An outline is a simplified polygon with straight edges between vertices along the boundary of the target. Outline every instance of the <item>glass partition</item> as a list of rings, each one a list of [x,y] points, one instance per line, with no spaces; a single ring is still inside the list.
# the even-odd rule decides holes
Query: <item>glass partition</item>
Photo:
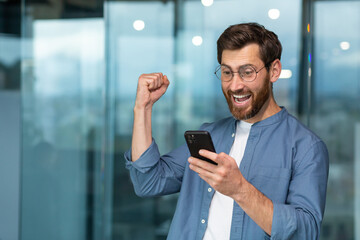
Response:
[[[19,173],[21,153],[21,136],[20,128],[21,126],[21,105],[20,82],[20,38],[11,34],[4,34],[0,31],[0,193],[1,191],[0,204],[1,211],[0,218],[0,239],[18,239],[19,216],[20,192],[20,173]]]
[[[0,207],[1,211],[0,218],[0,239],[19,239],[19,218],[20,212],[19,208],[20,200],[20,172],[19,172],[21,161],[21,96],[20,92],[21,70],[21,13],[20,0],[12,1],[0,1],[0,190],[1,194],[0,201]]]
[[[133,112],[138,77],[145,72],[162,72],[168,76],[172,86],[176,84],[174,77],[174,51],[175,47],[174,30],[174,2],[165,3],[153,1],[147,2],[107,2],[106,7],[108,32],[107,32],[109,48],[108,64],[110,81],[114,84],[116,104],[115,127],[114,131],[115,137],[114,185],[113,212],[113,239],[165,239],[176,202],[176,196],[171,196],[160,198],[153,198],[141,199],[135,195],[124,163],[123,154],[130,147],[132,130]],[[173,127],[174,121],[174,89],[170,89],[163,99],[155,106],[153,120],[153,132],[155,136],[162,144],[162,149],[166,151],[173,147],[174,135]]]
[[[23,21],[21,88],[22,104],[22,113],[21,220],[21,239],[98,239],[110,236],[111,232],[105,230],[111,227],[111,209],[111,192],[106,187],[112,179],[112,172],[108,170],[109,161],[106,149],[107,139],[106,105],[107,101],[105,94],[107,88],[105,74],[105,26],[103,17],[93,17],[94,8],[93,1],[79,3],[72,1],[52,5],[36,4],[25,1]],[[100,10],[102,16],[102,4]]]
[[[360,71],[360,33],[353,29],[360,29],[360,1],[316,1],[314,5],[314,47],[312,103],[312,111],[310,122],[312,129],[323,138],[327,145],[330,156],[330,167],[327,202],[322,234],[322,239],[358,239],[360,234],[355,235],[355,222],[359,220],[359,215],[354,212],[354,207],[359,207],[359,199],[354,197],[359,195],[359,185],[355,181],[355,177],[358,173],[355,162],[355,157],[358,150],[355,146],[358,137],[356,130],[360,120]]]

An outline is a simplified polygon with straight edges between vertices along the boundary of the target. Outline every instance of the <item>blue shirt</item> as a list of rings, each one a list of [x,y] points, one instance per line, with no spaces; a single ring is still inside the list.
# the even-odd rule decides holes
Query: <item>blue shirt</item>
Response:
[[[244,155],[239,168],[246,179],[274,203],[271,237],[266,234],[241,208],[238,204],[234,202],[230,239],[318,239],[325,206],[326,193],[329,163],[327,150],[325,144],[318,137],[291,115],[283,108],[280,112],[262,121],[255,123],[251,128]],[[136,162],[131,162],[131,151],[125,152],[126,166],[129,170],[136,194],[140,196],[157,196],[180,192],[176,209],[168,235],[168,239],[185,240],[202,239],[206,229],[209,209],[214,190],[193,171],[189,167],[188,158],[190,154],[185,144],[161,157],[155,140]],[[211,132],[217,154],[223,152],[228,154],[234,141],[236,122],[234,118],[230,117],[210,124],[202,124],[201,129]]]

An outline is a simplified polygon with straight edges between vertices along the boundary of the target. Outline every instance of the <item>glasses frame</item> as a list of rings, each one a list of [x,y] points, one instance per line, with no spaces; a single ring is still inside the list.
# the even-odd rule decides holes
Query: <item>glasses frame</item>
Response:
[[[229,82],[234,78],[234,74],[237,73],[238,73],[241,79],[245,82],[252,82],[257,78],[257,74],[263,69],[269,66],[266,64],[258,70],[256,72],[256,70],[255,66],[251,65],[246,65],[247,67],[251,67],[254,71],[255,72],[255,76],[254,79],[250,80],[245,80],[240,72],[241,66],[236,72],[232,71],[230,67],[222,64],[221,64],[217,67],[216,68],[214,73],[219,80],[223,82]],[[228,67],[232,75],[230,79],[228,80],[221,80],[221,74],[219,79],[219,76],[217,74],[218,71],[221,70],[222,65],[223,66]]]

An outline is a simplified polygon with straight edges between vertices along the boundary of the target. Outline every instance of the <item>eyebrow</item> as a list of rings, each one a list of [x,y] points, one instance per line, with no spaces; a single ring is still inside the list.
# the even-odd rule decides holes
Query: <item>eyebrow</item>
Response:
[[[239,66],[238,69],[250,66],[255,68],[256,70],[256,66],[252,64],[246,64]],[[232,70],[233,70],[232,67],[228,66],[230,65],[225,64],[221,64],[219,65],[224,66]]]

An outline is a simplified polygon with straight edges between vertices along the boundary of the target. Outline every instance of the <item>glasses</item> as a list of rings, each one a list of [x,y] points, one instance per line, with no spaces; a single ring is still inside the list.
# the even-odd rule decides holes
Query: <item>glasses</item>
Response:
[[[214,72],[218,79],[224,82],[226,82],[231,81],[234,76],[234,73],[238,73],[242,80],[246,82],[251,82],[255,80],[257,76],[257,72],[258,74],[262,69],[266,67],[266,65],[261,68],[257,71],[256,70],[254,66],[250,65],[246,65],[239,68],[237,72],[233,72],[228,66],[224,65],[219,65]]]

